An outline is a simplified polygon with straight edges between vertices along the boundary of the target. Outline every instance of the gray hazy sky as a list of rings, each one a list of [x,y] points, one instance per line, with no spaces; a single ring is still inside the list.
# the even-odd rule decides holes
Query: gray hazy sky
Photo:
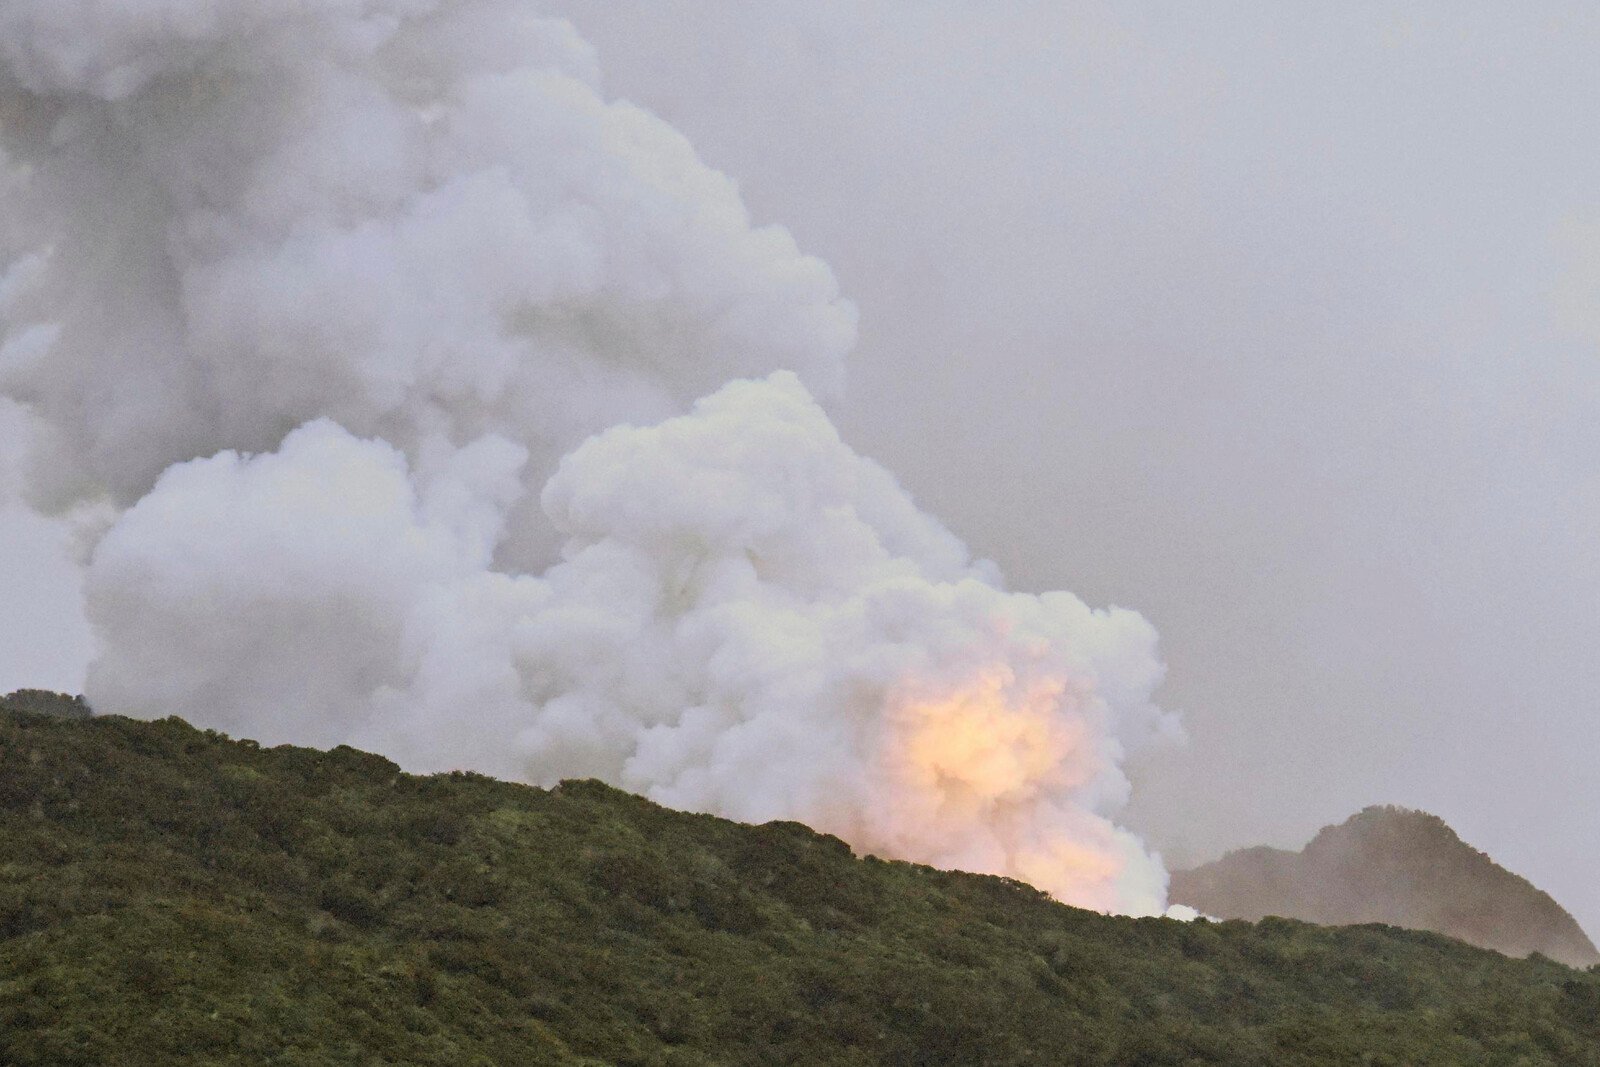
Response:
[[[1161,630],[1170,671],[1163,702],[1185,713],[1190,743],[1136,760],[1133,822],[1181,864],[1246,842],[1296,843],[1368,802],[1422,806],[1555,895],[1600,933],[1600,560],[1595,547],[1600,488],[1600,10],[1591,5],[718,4],[603,1],[563,7],[600,51],[610,90],[655,109],[687,133],[710,162],[737,177],[758,221],[781,221],[835,268],[863,315],[850,389],[835,411],[853,444],[895,469],[923,503],[1027,589],[1058,587],[1143,611]]]
[[[687,133],[708,162],[736,176],[758,221],[780,221],[833,266],[863,315],[849,390],[832,408],[851,443],[896,471],[924,505],[1001,566],[1017,589],[1061,588],[1144,612],[1161,631],[1170,671],[1162,703],[1185,714],[1189,744],[1136,758],[1132,823],[1181,865],[1243,843],[1295,844],[1368,802],[1422,806],[1569,906],[1592,932],[1600,932],[1600,618],[1600,479],[1600,10],[1590,5],[1114,5],[576,1],[556,4],[598,48],[610,91],[650,107]],[[0,684],[77,687],[89,646],[53,530],[13,512],[0,513],[0,594],[7,604]]]

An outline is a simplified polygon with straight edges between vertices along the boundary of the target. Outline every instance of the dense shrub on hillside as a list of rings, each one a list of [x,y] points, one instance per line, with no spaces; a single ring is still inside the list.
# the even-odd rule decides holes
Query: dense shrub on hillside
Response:
[[[791,823],[754,827],[667,810],[591,781],[543,791],[466,774],[410,777],[382,758],[349,750],[264,749],[181,723],[0,715],[0,1062],[22,1064],[410,1063],[465,1064],[1600,1064],[1600,977],[1539,959],[1516,961],[1436,936],[1380,927],[1325,929],[1287,921],[1197,923],[1109,918],[1063,906],[1018,883],[854,857],[844,843]]]
[[[0,706],[12,711],[74,719],[88,718],[92,711],[81,696],[72,696],[39,689],[21,689],[0,698]]]

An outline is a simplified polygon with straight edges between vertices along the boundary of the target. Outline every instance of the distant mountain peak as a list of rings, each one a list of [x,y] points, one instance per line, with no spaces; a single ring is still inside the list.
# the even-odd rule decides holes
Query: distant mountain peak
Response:
[[[1386,805],[1367,807],[1340,824],[1323,828],[1300,852],[1258,846],[1233,852],[1210,864],[1172,874],[1170,899],[1216,917],[1255,920],[1271,914],[1329,925],[1379,923],[1438,932],[1517,957],[1537,952],[1575,967],[1600,963],[1600,953],[1575,920],[1550,896],[1462,840],[1442,818],[1423,811]]]

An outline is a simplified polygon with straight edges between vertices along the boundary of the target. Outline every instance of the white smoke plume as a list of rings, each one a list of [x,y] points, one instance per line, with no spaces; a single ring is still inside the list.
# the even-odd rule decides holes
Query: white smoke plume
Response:
[[[520,0],[336,0],[142,0],[114,5],[8,0],[0,6],[0,74],[9,168],[2,253],[13,264],[0,285],[0,309],[11,327],[0,363],[0,384],[42,416],[51,432],[34,491],[48,507],[107,490],[123,505],[139,498],[167,465],[224,448],[271,450],[293,426],[323,416],[407,451],[499,433],[529,449],[535,484],[568,447],[609,424],[667,416],[732,377],[789,367],[824,392],[837,386],[855,322],[824,263],[801,255],[784,229],[752,229],[733,182],[700,163],[687,140],[643,111],[599,96],[593,55],[566,23],[536,18]]]
[[[1161,673],[1153,630],[1132,612],[1094,612],[1068,593],[1018,594],[908,498],[887,471],[850,451],[809,392],[837,389],[855,321],[824,264],[800,254],[784,230],[752,228],[734,187],[657,118],[601,97],[593,54],[565,23],[537,18],[516,0],[147,0],[116,5],[0,1],[0,119],[6,196],[0,207],[0,391],[29,407],[40,431],[29,491],[42,509],[102,502],[116,518],[92,554],[86,595],[99,649],[88,691],[100,711],[183,717],[262,740],[369,746],[421,770],[465,766],[540,783],[593,774],[668,804],[752,820],[799,818],[876,853],[1024,878],[1076,904],[1145,914],[1164,906],[1160,863],[1108,818],[1126,798],[1123,749],[1171,727],[1150,700]]]

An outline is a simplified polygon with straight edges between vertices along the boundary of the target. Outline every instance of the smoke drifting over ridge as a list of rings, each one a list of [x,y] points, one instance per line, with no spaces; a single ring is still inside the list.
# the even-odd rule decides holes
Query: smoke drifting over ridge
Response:
[[[828,270],[777,228],[753,229],[731,182],[702,165],[684,139],[645,112],[601,97],[593,54],[565,23],[538,19],[510,0],[280,4],[211,0],[124,5],[93,19],[70,6],[27,0],[0,9],[0,127],[4,132],[0,388],[33,411],[40,438],[29,491],[44,509],[103,508],[112,518],[88,571],[88,607],[100,647],[88,694],[106,712],[173,714],[265,740],[373,746],[420,770],[463,765],[538,782],[594,774],[668,803],[747,819],[800,818],[878,853],[1023,877],[1072,902],[1135,913],[1161,910],[1166,880],[1158,862],[1107,817],[1125,800],[1124,749],[1171,727],[1149,699],[1161,673],[1152,629],[1131,612],[1093,612],[1070,594],[1019,595],[907,497],[887,471],[847,449],[809,393],[837,389],[855,323]]]

